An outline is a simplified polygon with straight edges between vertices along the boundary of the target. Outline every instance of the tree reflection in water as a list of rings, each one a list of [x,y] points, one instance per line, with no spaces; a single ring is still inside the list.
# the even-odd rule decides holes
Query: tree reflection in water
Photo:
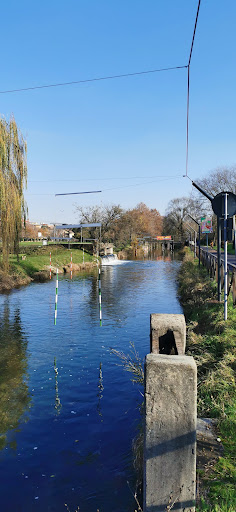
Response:
[[[30,398],[27,382],[28,377],[27,372],[27,338],[24,333],[22,328],[20,316],[20,311],[17,307],[13,313],[10,310],[8,301],[5,302],[3,314],[0,317],[0,449],[4,448],[8,442],[8,431],[13,431],[19,428],[21,422],[25,422],[29,419],[24,415],[29,408]],[[10,445],[15,448],[15,442],[11,441]]]

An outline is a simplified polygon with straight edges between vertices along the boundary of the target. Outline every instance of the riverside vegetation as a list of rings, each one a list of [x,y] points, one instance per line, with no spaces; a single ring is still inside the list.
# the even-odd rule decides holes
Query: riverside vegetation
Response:
[[[197,467],[197,479],[199,488],[196,512],[235,512],[236,508],[236,391],[235,379],[236,359],[236,310],[229,296],[228,321],[224,322],[223,303],[216,302],[217,290],[216,282],[211,280],[205,268],[198,266],[198,261],[194,259],[193,255],[187,248],[178,276],[178,286],[179,298],[183,308],[187,326],[187,342],[186,355],[193,356],[198,368],[198,417],[211,418],[216,420],[216,429],[215,436],[220,441],[222,449],[217,456],[211,455],[202,468]],[[130,354],[125,355],[121,352],[111,351],[119,357],[125,370],[132,373],[132,381],[144,385],[143,363],[132,344]],[[142,479],[142,464],[143,426],[133,443],[134,453],[134,463],[137,473],[137,489]],[[144,411],[142,405],[140,408],[142,419]]]
[[[57,266],[60,273],[69,272],[70,270],[70,263],[71,251],[73,264],[72,265],[73,271],[87,270],[92,268],[96,265],[94,256],[84,251],[84,264],[83,261],[83,251],[79,249],[68,249],[60,245],[52,246],[21,246],[19,257],[12,254],[9,257],[9,270],[7,273],[3,268],[1,263],[0,266],[0,291],[6,291],[18,286],[25,285],[33,281],[46,281],[49,277],[49,273],[50,263],[49,259],[51,254],[52,274],[55,274]]]
[[[236,471],[235,467],[236,451],[236,391],[235,380],[236,358],[236,310],[233,306],[231,296],[229,299],[228,322],[223,321],[223,303],[219,304],[215,299],[217,295],[216,283],[210,279],[204,267],[198,267],[198,263],[187,249],[184,258],[178,277],[179,298],[183,307],[187,325],[187,347],[186,354],[194,357],[198,367],[198,417],[213,418],[217,419],[217,431],[216,436],[221,439],[223,451],[217,459],[203,469],[197,469],[201,492],[198,501],[197,510],[208,512],[234,512],[236,508]],[[14,255],[10,257],[10,273],[17,279],[32,279],[40,271],[48,273],[49,269],[49,253],[52,252],[52,267],[59,265],[61,272],[70,267],[70,250],[59,246],[48,246],[24,250],[24,254],[20,254],[19,263]],[[131,344],[131,353],[127,356],[116,351],[112,351],[120,358],[125,369],[132,373],[134,383],[143,384],[143,376],[142,365],[135,349]],[[134,444],[135,457],[142,466],[142,455],[139,458],[138,453],[142,453],[142,432]],[[83,260],[82,250],[72,249],[73,257],[73,262],[79,266]],[[94,258],[85,252],[85,262],[93,265]]]
[[[198,267],[198,263],[193,257],[187,250],[178,276],[179,296],[183,307],[187,325],[187,347],[186,354],[194,357],[198,368],[198,417],[217,418],[217,435],[223,446],[223,453],[209,465],[197,472],[201,482],[201,491],[197,510],[213,512],[234,512],[236,508],[236,390],[235,380],[236,360],[236,310],[229,296],[228,321],[224,322],[223,303],[218,303],[215,299],[217,295],[216,282],[211,280],[205,268]]]

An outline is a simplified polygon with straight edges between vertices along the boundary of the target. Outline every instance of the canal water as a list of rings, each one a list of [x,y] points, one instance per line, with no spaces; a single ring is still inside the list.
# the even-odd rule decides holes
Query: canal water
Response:
[[[140,417],[139,407],[141,389],[131,381],[132,375],[124,371],[119,359],[111,352],[112,348],[129,354],[131,341],[142,359],[149,351],[150,313],[182,313],[176,294],[176,273],[179,267],[179,261],[157,259],[153,260],[131,261],[117,265],[104,267],[101,274],[103,326],[99,326],[99,311],[97,271],[87,274],[75,274],[72,280],[67,276],[59,276],[57,325],[54,326],[55,280],[45,283],[36,283],[0,296],[0,496],[1,510],[5,512],[66,512],[66,505],[71,512],[79,507],[80,512],[132,512],[136,509],[131,490],[135,488],[136,477],[133,466],[132,441],[137,434]]]

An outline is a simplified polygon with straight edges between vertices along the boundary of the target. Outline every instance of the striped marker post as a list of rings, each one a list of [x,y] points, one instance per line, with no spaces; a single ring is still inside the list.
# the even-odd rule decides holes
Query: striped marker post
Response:
[[[51,251],[50,253],[50,280],[51,278]]]
[[[102,312],[101,295],[101,271],[99,266],[99,312],[100,322],[100,326],[102,326]]]
[[[71,253],[71,260],[70,273],[70,277],[72,280],[72,251]]]
[[[55,312],[54,321],[54,325],[56,325],[57,315],[57,310],[58,294],[58,269],[57,267],[56,276],[56,284],[55,301]]]

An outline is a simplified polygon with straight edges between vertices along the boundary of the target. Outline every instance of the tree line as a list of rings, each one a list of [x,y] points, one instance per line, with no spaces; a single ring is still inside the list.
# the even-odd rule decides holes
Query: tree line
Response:
[[[163,217],[156,208],[150,208],[142,202],[132,209],[124,209],[119,204],[102,206],[98,205],[86,207],[77,206],[76,211],[80,223],[93,223],[102,222],[101,233],[103,242],[110,242],[121,249],[138,242],[138,238],[153,237],[160,235],[169,235],[182,240],[188,236],[189,230],[188,224],[193,225],[188,217],[188,213],[199,222],[202,216],[212,215],[211,203],[195,189],[190,196],[186,197],[175,198],[170,201]],[[8,271],[9,265],[9,254],[13,252],[19,255],[19,243],[26,217],[27,209],[24,198],[24,189],[27,183],[27,147],[26,142],[17,125],[13,116],[8,120],[0,117],[0,231],[2,242],[2,262],[4,271]],[[220,192],[225,191],[236,193],[236,166],[214,170],[201,180],[195,180],[200,187],[213,196]],[[92,228],[88,229],[83,233],[86,238],[96,238],[97,234]]]
[[[189,236],[193,229],[197,230],[196,225],[188,216],[189,213],[199,224],[203,216],[211,216],[213,219],[213,227],[216,232],[216,216],[213,214],[210,201],[194,188],[189,196],[174,198],[169,202],[164,216],[161,216],[157,209],[150,209],[143,203],[138,204],[135,208],[126,210],[122,209],[120,205],[104,206],[96,206],[84,208],[79,205],[76,210],[79,215],[79,222],[84,223],[89,223],[102,222],[102,242],[112,242],[116,247],[121,249],[138,239],[146,236],[155,237],[158,235],[170,235],[176,239],[184,242]],[[223,191],[233,192],[236,195],[236,166],[213,170],[202,180],[196,180],[196,183],[209,194],[214,196]],[[94,229],[87,229],[84,234],[89,238],[93,238],[97,236]]]
[[[149,208],[143,203],[139,203],[134,209],[124,209],[119,205],[110,205],[102,206],[98,205],[86,207],[84,208],[80,206],[76,207],[76,211],[79,215],[79,223],[96,223],[101,222],[101,238],[104,243],[113,243],[116,247],[121,249],[130,245],[139,238],[142,238],[146,236],[154,237],[162,233],[163,219],[158,210]],[[93,238],[97,236],[96,232],[94,228],[83,229],[84,237]]]

